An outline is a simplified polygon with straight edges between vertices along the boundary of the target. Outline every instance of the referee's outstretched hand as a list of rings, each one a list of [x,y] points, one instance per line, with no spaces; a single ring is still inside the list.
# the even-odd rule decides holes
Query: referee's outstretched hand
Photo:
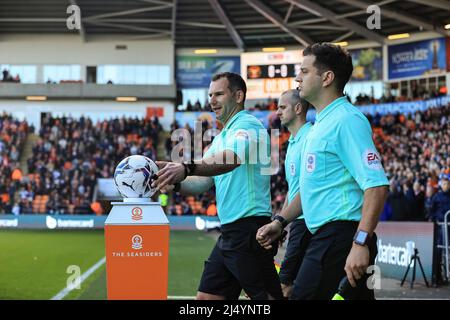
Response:
[[[276,241],[281,237],[283,229],[278,221],[274,221],[270,223],[265,225],[258,229],[257,233],[256,234],[256,239],[261,246],[266,249],[271,249],[274,244],[276,244]]]
[[[180,182],[186,178],[184,166],[180,163],[169,162],[161,161],[155,161],[156,165],[161,169],[156,173],[157,177],[151,185],[154,189],[156,187],[157,190],[164,190],[167,186],[176,184],[176,183]]]

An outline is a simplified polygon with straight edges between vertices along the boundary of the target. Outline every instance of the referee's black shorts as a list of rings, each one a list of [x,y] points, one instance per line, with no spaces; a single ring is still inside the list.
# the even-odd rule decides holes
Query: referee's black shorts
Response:
[[[291,285],[296,277],[307,248],[310,239],[312,235],[307,228],[306,224],[304,219],[295,219],[290,225],[288,242],[284,258],[282,262],[281,267],[279,274],[280,280],[282,284],[287,285]]]
[[[264,225],[271,222],[270,217],[250,217],[243,218],[229,224],[222,225],[221,230],[222,233],[205,264],[198,291],[200,292],[223,296],[227,299],[238,299],[242,289],[251,299],[260,300],[265,300],[271,297],[277,299],[282,299],[281,287],[274,263],[274,258],[279,247],[275,244],[271,250],[267,250],[261,247],[256,239],[256,233],[259,228]]]
[[[344,269],[348,255],[352,247],[354,234],[356,233],[359,222],[355,221],[333,221],[322,226],[311,238],[296,279],[294,283],[293,291],[290,299],[301,300],[317,299],[324,300],[331,300],[334,295],[337,291],[340,281],[346,274]],[[358,287],[353,292],[352,299],[374,300],[374,290],[367,287],[367,280],[371,275],[365,274],[358,283]],[[369,249],[370,254],[369,261],[369,266],[375,264],[375,259],[377,252],[376,237],[375,232],[370,240]]]

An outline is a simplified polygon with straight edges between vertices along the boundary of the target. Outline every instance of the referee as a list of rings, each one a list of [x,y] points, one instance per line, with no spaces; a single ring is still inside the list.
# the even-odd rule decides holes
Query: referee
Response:
[[[269,160],[270,143],[267,131],[259,120],[244,109],[246,85],[240,75],[232,73],[220,73],[213,77],[209,90],[210,104],[218,119],[224,126],[219,135],[215,137],[211,145],[200,163],[185,164],[170,162],[156,162],[161,169],[154,184],[162,191],[175,184],[175,190],[185,194],[201,194],[215,185],[218,213],[221,224],[221,235],[206,262],[197,294],[197,299],[203,300],[224,299],[238,299],[242,288],[251,299],[263,300],[268,299],[282,299],[281,287],[274,263],[274,257],[277,252],[277,245],[270,250],[263,249],[256,240],[256,233],[259,228],[271,221],[270,174],[263,169],[269,169],[271,163],[264,164],[261,158],[254,156],[264,154]]]
[[[276,113],[280,119],[282,125],[287,127],[291,135],[288,141],[288,146],[285,161],[285,173],[288,186],[288,192],[281,212],[277,219],[281,219],[281,222],[285,224],[286,219],[293,220],[290,225],[288,242],[285,254],[281,266],[279,274],[282,289],[284,298],[289,298],[293,288],[293,282],[296,277],[308,244],[310,234],[307,229],[303,215],[301,213],[299,187],[299,181],[301,157],[302,149],[307,135],[312,126],[312,123],[306,121],[307,112],[311,105],[305,100],[300,98],[298,90],[294,89],[283,92],[279,100],[277,111]]]
[[[325,43],[319,43],[307,47],[303,52],[304,58],[297,79],[299,94],[316,108],[316,121],[309,133],[302,154],[302,162],[300,176],[300,199],[306,224],[312,235],[296,280],[291,299],[323,299],[330,300],[337,289],[341,279],[346,275],[353,289],[353,299],[374,299],[374,290],[367,282],[369,275],[365,273],[369,265],[373,265],[377,251],[375,229],[387,195],[388,182],[381,162],[381,158],[373,143],[371,127],[366,117],[346,99],[343,93],[344,88],[351,76],[353,69],[351,56],[339,46]],[[257,235],[260,244],[267,247],[283,226],[279,222]]]

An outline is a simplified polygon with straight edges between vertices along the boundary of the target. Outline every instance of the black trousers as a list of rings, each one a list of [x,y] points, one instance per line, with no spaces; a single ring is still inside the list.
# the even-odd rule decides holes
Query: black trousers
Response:
[[[291,297],[292,300],[331,300],[338,288],[339,283],[346,274],[344,269],[347,258],[353,244],[353,237],[357,229],[359,222],[355,221],[333,221],[321,227],[311,238],[300,268],[294,283],[293,291]],[[374,300],[374,291],[367,286],[367,280],[371,275],[367,274],[358,281],[358,285],[352,293],[352,299]],[[376,236],[374,233],[369,245],[370,256],[369,261],[369,266],[374,265],[377,252],[376,240]]]
[[[250,217],[246,218],[242,218],[230,224],[222,225],[221,229],[222,233],[205,264],[198,291],[206,293],[224,296],[228,300],[238,299],[242,289],[253,300],[264,300],[269,299],[269,296],[276,299],[282,299],[282,293],[278,275],[273,261],[279,247],[275,244],[271,250],[267,250],[261,247],[256,239],[257,230],[264,225],[271,222],[270,217]]]
[[[306,252],[311,234],[308,230],[304,219],[297,219],[290,223],[289,237],[287,246],[286,250],[279,274],[280,280],[282,284],[287,285],[291,285],[294,281],[297,276],[301,263]]]

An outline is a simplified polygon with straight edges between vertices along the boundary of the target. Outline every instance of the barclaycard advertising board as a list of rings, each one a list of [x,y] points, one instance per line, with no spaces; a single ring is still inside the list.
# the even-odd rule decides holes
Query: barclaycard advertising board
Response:
[[[414,253],[414,249],[418,250],[421,263],[428,281],[432,281],[433,271],[434,230],[434,224],[431,222],[380,222],[375,231],[378,237],[377,241],[378,253],[375,263],[381,268],[381,276],[401,280],[406,272],[409,264],[410,268],[406,281],[410,282],[412,278],[414,264],[418,261],[410,262]],[[416,265],[416,281],[424,283],[422,275],[418,265]]]
[[[296,87],[297,86],[294,80],[300,69],[300,65],[303,57],[302,50],[294,50],[290,51],[269,53],[259,52],[243,53],[241,56],[241,75],[247,83],[247,99],[251,100],[258,99],[279,98],[282,92]]]

